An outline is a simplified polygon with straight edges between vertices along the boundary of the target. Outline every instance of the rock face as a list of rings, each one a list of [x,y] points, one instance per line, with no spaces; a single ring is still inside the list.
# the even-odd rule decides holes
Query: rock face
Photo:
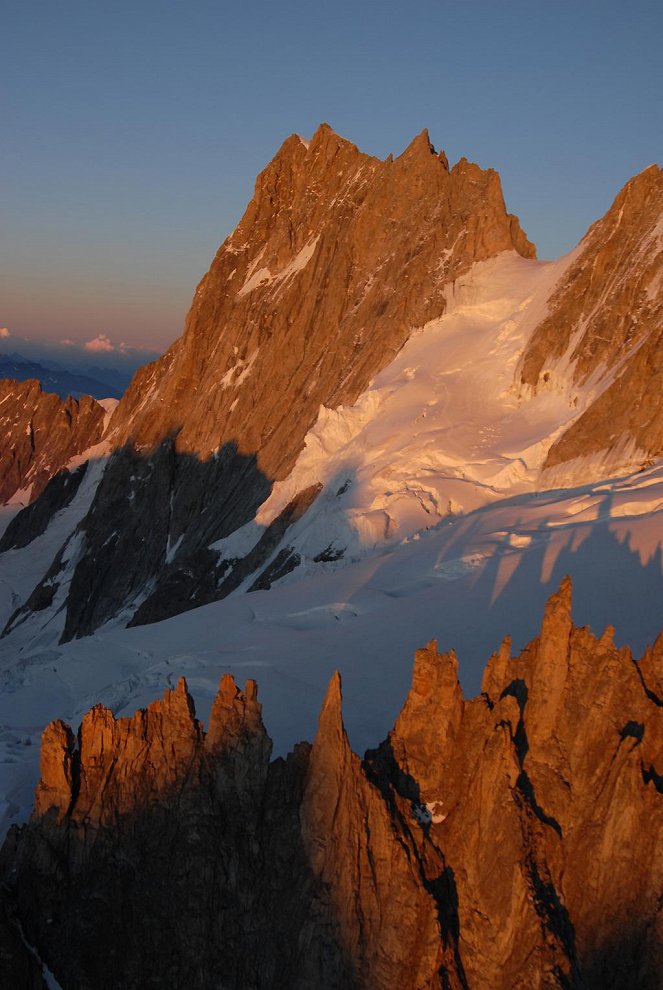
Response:
[[[2,439],[2,449],[0,457],[0,505],[19,493],[23,493],[22,500],[26,502],[35,500],[53,477],[63,470],[71,459],[100,441],[104,428],[105,412],[102,406],[87,395],[78,400],[71,398],[63,401],[57,395],[43,392],[40,383],[35,380],[20,382],[12,380],[0,380],[0,435]]]
[[[545,465],[552,468],[575,458],[599,454],[620,456],[625,467],[633,467],[634,454],[644,461],[663,454],[663,412],[659,400],[663,373],[663,170],[653,165],[628,182],[604,217],[592,226],[580,245],[578,257],[550,301],[548,316],[536,327],[523,356],[520,371],[521,383],[534,389],[544,387],[561,359],[570,366],[570,384],[595,388],[600,394],[573,426],[552,446]]]
[[[8,910],[64,988],[144,987],[305,988],[496,988],[650,989],[663,987],[663,851],[663,738],[661,638],[637,664],[626,649],[615,649],[610,628],[599,638],[571,623],[569,580],[548,602],[540,636],[512,659],[508,639],[488,663],[481,697],[465,701],[457,681],[455,655],[438,653],[434,643],[417,652],[411,691],[388,739],[361,762],[351,750],[342,723],[340,679],[331,679],[315,741],[272,763],[253,681],[241,693],[230,676],[222,679],[206,734],[197,719],[184,680],[147,709],[119,721],[99,705],[84,718],[77,739],[63,722],[52,722],[42,737],[41,775],[31,822],[11,832],[0,856]]]
[[[196,292],[183,335],[158,362],[140,369],[111,419],[108,438],[116,450],[88,519],[82,525],[86,545],[72,586],[65,637],[83,635],[129,604],[140,621],[151,621],[227,593],[219,587],[236,561],[223,561],[207,547],[252,519],[274,481],[288,475],[322,404],[331,408],[355,400],[378,370],[390,362],[414,329],[444,312],[447,286],[474,263],[511,248],[528,258],[536,253],[514,217],[506,212],[499,177],[463,159],[452,169],[423,132],[396,161],[371,158],[322,124],[308,146],[293,134],[258,178],[255,193],[237,229],[222,246]],[[127,539],[122,547],[122,587],[99,560],[115,547],[113,534],[141,529],[141,539]]]

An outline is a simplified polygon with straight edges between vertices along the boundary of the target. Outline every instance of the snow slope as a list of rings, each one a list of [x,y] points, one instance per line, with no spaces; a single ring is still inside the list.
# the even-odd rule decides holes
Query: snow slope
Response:
[[[545,314],[548,295],[576,257],[577,251],[556,262],[536,262],[509,251],[476,266],[450,289],[446,314],[414,333],[395,359],[375,380],[353,406],[330,410],[323,408],[291,475],[276,486],[254,521],[216,546],[229,556],[249,551],[266,527],[298,492],[319,481],[325,485],[325,493],[284,541],[309,562],[328,546],[354,560],[381,547],[394,546],[447,517],[465,513],[509,495],[535,490],[541,466],[551,443],[584,408],[592,396],[591,391],[569,393],[563,373],[558,374],[559,386],[523,399],[513,386],[515,370],[530,332]]]

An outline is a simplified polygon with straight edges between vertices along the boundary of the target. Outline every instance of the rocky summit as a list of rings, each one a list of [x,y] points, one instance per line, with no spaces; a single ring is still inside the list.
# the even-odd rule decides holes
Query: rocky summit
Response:
[[[195,294],[182,337],[158,362],[139,371],[111,421],[108,438],[116,450],[85,524],[85,555],[73,579],[64,637],[83,635],[140,595],[136,621],[152,621],[227,593],[223,582],[235,561],[221,559],[207,548],[251,520],[275,481],[288,475],[321,408],[353,402],[377,372],[390,362],[414,330],[445,311],[445,288],[477,261],[512,248],[528,258],[535,253],[515,218],[506,212],[499,176],[462,160],[451,170],[444,155],[436,154],[424,130],[397,160],[381,161],[364,154],[323,124],[308,145],[293,134],[257,179],[255,194],[236,230],[222,246]],[[142,525],[154,505],[170,506],[157,537],[141,543],[121,536]],[[107,580],[108,538],[118,530],[124,578]],[[128,472],[136,477],[134,503],[125,505]],[[269,557],[251,561],[259,581]],[[94,586],[93,604],[80,601],[90,581]]]
[[[611,627],[599,637],[571,622],[571,583],[567,578],[548,602],[539,636],[513,658],[508,638],[487,663],[481,696],[467,700],[458,685],[456,656],[429,644],[415,655],[411,690],[388,738],[362,760],[352,752],[343,725],[340,677],[334,674],[324,700],[316,738],[273,762],[253,680],[241,691],[230,676],[222,677],[206,731],[197,719],[185,680],[133,717],[117,719],[101,705],[86,714],[76,736],[61,720],[49,724],[42,737],[40,781],[30,822],[10,832],[0,856],[3,883],[0,931],[4,986],[43,987],[38,971],[44,962],[64,990],[116,988],[322,988],[498,990],[658,990],[663,984],[663,917],[661,913],[663,808],[663,636],[636,662],[627,648],[615,648]]]
[[[240,455],[257,457],[257,468],[272,481],[289,471],[321,404],[331,408],[354,401],[375,373],[395,355],[414,329],[445,312],[445,287],[475,263],[512,248],[525,257],[536,255],[515,217],[506,212],[498,174],[462,160],[451,170],[443,153],[437,155],[424,130],[398,159],[383,161],[366,155],[323,123],[308,144],[293,134],[256,181],[255,194],[237,228],[221,247],[195,294],[182,337],[159,361],[139,371],[113,417],[108,433],[118,447],[128,442],[145,451],[174,436],[176,451],[206,460],[226,444],[235,444]]]

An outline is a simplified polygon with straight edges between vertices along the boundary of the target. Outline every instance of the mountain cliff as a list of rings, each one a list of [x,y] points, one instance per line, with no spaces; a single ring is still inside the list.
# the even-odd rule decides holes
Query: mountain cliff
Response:
[[[6,379],[0,381],[0,429],[2,433],[2,446],[0,460],[0,503],[15,498],[25,502],[34,501],[54,476],[64,469],[70,460],[99,442],[104,432],[106,413],[103,407],[90,397],[60,399],[57,395],[43,392],[40,383],[34,379],[22,382]]]
[[[49,724],[42,738],[41,773],[31,822],[11,832],[0,856],[5,887],[5,942],[17,923],[64,988],[201,987],[485,988],[566,988],[638,990],[661,988],[663,933],[660,894],[663,877],[662,719],[663,637],[638,662],[613,644],[610,627],[600,638],[571,622],[571,587],[568,578],[547,604],[540,635],[513,659],[507,639],[486,667],[482,695],[466,701],[458,684],[455,655],[438,653],[434,642],[416,653],[411,691],[388,739],[362,761],[351,751],[342,720],[340,678],[331,678],[313,747],[302,743],[284,760],[269,761],[271,748],[252,680],[242,693],[228,675],[222,678],[205,734],[184,681],[134,717],[117,720],[101,705],[86,714],[76,738],[60,720]]]
[[[524,352],[520,370],[521,384],[536,389],[555,383],[561,363],[569,388],[591,387],[598,397],[551,447],[544,465],[548,468],[557,468],[556,477],[565,479],[561,464],[583,458],[591,461],[584,473],[597,474],[597,461],[608,460],[613,472],[634,467],[634,463],[652,461],[663,453],[663,413],[659,401],[663,369],[663,169],[653,165],[627,182],[604,217],[592,226],[579,247],[578,256],[550,299],[548,314],[535,329]]]

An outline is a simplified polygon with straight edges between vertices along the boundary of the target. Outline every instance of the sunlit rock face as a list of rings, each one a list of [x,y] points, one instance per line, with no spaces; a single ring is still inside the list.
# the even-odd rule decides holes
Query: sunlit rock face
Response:
[[[548,453],[546,467],[553,468],[578,458],[594,457],[594,472],[597,453],[612,460],[613,470],[658,457],[663,453],[663,409],[659,400],[663,381],[663,170],[654,164],[625,184],[605,216],[591,227],[577,250],[577,257],[550,300],[548,313],[535,329],[525,351],[520,368],[521,383],[535,389],[545,388],[562,361],[569,384],[595,390],[599,397],[559,439]]]
[[[354,400],[377,370],[386,365],[413,330],[445,311],[444,288],[475,262],[512,248],[530,258],[535,250],[505,207],[498,174],[462,160],[451,171],[443,153],[437,156],[424,130],[398,159],[382,161],[364,154],[323,124],[308,145],[293,134],[257,179],[254,196],[234,233],[225,241],[196,291],[182,338],[158,362],[140,370],[113,417],[110,435],[148,448],[177,432],[176,448],[204,459],[226,442],[236,442],[240,453],[258,455],[258,467],[271,479],[280,478],[291,466],[322,403],[331,408]]]
[[[39,496],[53,477],[63,470],[72,458],[87,450],[101,439],[104,429],[105,409],[91,397],[62,400],[57,395],[43,392],[40,383],[34,379],[22,382],[6,379],[0,382],[0,505],[15,497],[19,503],[26,504]]]
[[[627,648],[615,649],[610,628],[599,638],[571,622],[571,586],[567,579],[547,604],[540,636],[512,659],[508,639],[487,664],[481,696],[467,701],[458,686],[454,654],[439,655],[434,642],[416,654],[411,691],[388,739],[362,761],[351,751],[343,725],[340,678],[333,676],[324,702],[316,740],[273,764],[253,681],[241,692],[230,677],[222,678],[207,733],[196,719],[185,681],[133,718],[117,719],[100,705],[86,715],[76,739],[63,722],[52,723],[43,735],[40,781],[31,822],[10,833],[1,855],[6,915],[2,936],[9,945],[17,924],[64,988],[163,987],[286,988],[550,988],[656,990],[663,967],[660,895],[663,879],[663,721],[661,692],[663,650],[660,640],[636,663]]]

